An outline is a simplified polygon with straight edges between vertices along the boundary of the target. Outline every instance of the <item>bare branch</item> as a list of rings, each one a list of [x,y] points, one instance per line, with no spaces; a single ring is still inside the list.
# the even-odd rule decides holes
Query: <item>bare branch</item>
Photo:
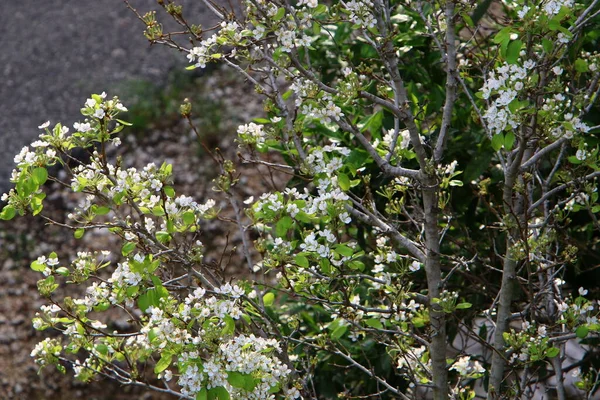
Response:
[[[456,64],[456,59],[454,11],[454,2],[447,0],[445,13],[447,26],[445,43],[446,47],[445,57],[446,63],[446,97],[442,115],[442,121],[440,129],[440,133],[434,151],[434,160],[440,163],[444,149],[446,138],[451,125],[451,121],[453,113],[454,105],[456,98],[456,77],[457,73]]]

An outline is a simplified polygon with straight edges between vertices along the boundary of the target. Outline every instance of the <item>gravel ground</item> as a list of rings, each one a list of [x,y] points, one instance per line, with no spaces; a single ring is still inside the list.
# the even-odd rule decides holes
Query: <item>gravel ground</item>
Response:
[[[79,109],[89,94],[110,91],[109,95],[119,94],[119,84],[129,80],[142,78],[154,81],[164,79],[167,70],[184,64],[187,59],[175,51],[162,46],[150,46],[142,33],[144,26],[121,0],[25,0],[15,1],[3,0],[0,5],[0,106],[0,192],[8,190],[8,180],[13,167],[13,157],[24,146],[36,138],[39,133],[37,126],[49,119],[53,123],[61,121],[70,125],[80,117]],[[184,15],[192,16],[194,23],[200,23],[206,26],[212,21],[202,2],[195,0],[181,0],[176,3],[184,5]],[[130,0],[130,4],[142,13],[151,9],[160,9],[155,0]],[[158,12],[157,16],[165,22],[172,22],[169,15]],[[174,25],[165,23],[165,30]]]

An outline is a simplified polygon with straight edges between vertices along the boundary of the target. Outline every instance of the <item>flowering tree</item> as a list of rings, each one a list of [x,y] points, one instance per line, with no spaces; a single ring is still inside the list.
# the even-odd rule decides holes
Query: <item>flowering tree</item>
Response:
[[[218,215],[214,200],[201,203],[172,189],[172,166],[150,164],[140,171],[111,160],[110,147],[119,144],[117,133],[129,125],[116,117],[127,109],[115,98],[93,94],[81,110],[85,120],[72,127],[42,125],[40,139],[15,157],[14,189],[4,196],[3,220],[27,213],[42,215],[49,167],[59,163],[68,173],[71,181],[50,177],[83,197],[65,224],[79,239],[87,230],[104,229],[123,240],[119,262],[112,264],[104,253],[82,253],[67,263],[54,253],[33,262],[31,268],[46,275],[37,286],[49,302],[34,319],[35,328],[59,330],[63,335],[44,340],[31,352],[40,366],[71,367],[79,380],[87,381],[98,375],[191,399],[266,399],[379,397],[409,399],[529,398],[551,388],[560,400],[574,394],[594,395],[600,378],[594,365],[568,355],[567,343],[594,354],[599,326],[593,294],[564,280],[591,262],[586,248],[597,251],[598,241],[598,116],[594,114],[599,86],[598,2],[576,3],[572,0],[513,1],[502,4],[383,0],[322,1],[246,0],[241,13],[204,1],[222,23],[209,30],[189,23],[180,5],[158,1],[186,32],[165,33],[153,13],[139,14],[150,42],[168,45],[186,53],[192,70],[217,61],[241,73],[265,99],[265,116],[238,127],[239,162],[259,164],[290,175],[286,190],[261,193],[243,202],[238,193],[239,177],[234,162],[215,156],[220,172],[214,187],[230,200],[232,220],[239,228],[248,275],[233,281],[203,262],[202,224]],[[135,327],[125,331],[107,329],[102,312],[116,309],[130,317]],[[61,283],[88,284],[84,298],[59,298]],[[190,103],[183,103],[181,112],[195,130]],[[81,161],[71,155],[74,148],[86,149],[90,160]],[[264,159],[263,154],[278,154],[278,163]],[[146,364],[153,365],[153,376],[143,373]],[[566,379],[574,370],[581,372],[577,379]]]

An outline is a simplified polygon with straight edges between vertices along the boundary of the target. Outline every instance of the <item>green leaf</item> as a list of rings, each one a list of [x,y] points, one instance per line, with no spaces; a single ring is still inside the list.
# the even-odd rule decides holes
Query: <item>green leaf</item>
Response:
[[[549,21],[548,26],[549,29],[553,31],[554,31],[558,30],[561,25],[561,17],[557,15]]]
[[[472,304],[467,302],[463,302],[456,305],[456,309],[467,309],[472,307]]]
[[[30,268],[34,271],[38,272],[42,272],[46,269],[46,265],[41,263],[36,260],[30,264]]]
[[[331,273],[331,264],[328,258],[322,258],[319,263],[322,272],[328,275]]]
[[[546,350],[546,356],[549,358],[553,358],[559,355],[560,351],[560,349],[555,347],[552,347]]]
[[[384,115],[382,110],[381,110],[371,115],[364,120],[363,121],[363,125],[360,132],[369,131],[373,135],[379,136],[382,128]]]
[[[315,16],[320,15],[327,12],[327,6],[324,4],[319,4],[318,6],[313,9],[313,15]]]
[[[102,207],[96,207],[94,210],[95,214],[100,216],[108,214],[111,210],[110,208],[105,206],[100,206]]]
[[[261,381],[261,379],[254,378],[250,375],[244,375],[245,378],[244,389],[250,392],[252,392]]]
[[[507,63],[511,64],[515,64],[516,63],[519,56],[520,51],[522,47],[523,43],[521,40],[514,40],[508,44],[506,56],[506,59]]]
[[[491,142],[492,147],[495,151],[499,151],[503,146],[505,141],[504,136],[502,133],[497,133],[499,134],[494,135]]]
[[[576,336],[581,339],[585,338],[588,334],[589,333],[589,329],[586,325],[582,325],[577,328],[575,332]]]
[[[292,218],[288,216],[283,216],[277,223],[275,228],[275,232],[277,237],[284,237],[286,236],[289,229],[292,225],[294,221],[293,220]]]
[[[365,264],[361,261],[357,260],[353,260],[348,263],[348,267],[353,270],[358,270],[362,272],[365,268]]]
[[[274,302],[275,298],[275,295],[271,292],[267,292],[263,297],[263,302],[266,307],[267,307],[271,306]]]
[[[163,244],[169,242],[171,238],[171,236],[168,232],[160,231],[156,233],[156,239]]]
[[[321,24],[315,21],[312,26],[313,35],[317,36],[320,35],[321,31]]]
[[[160,359],[157,364],[156,364],[154,369],[154,373],[158,374],[168,368],[171,363],[172,359],[172,354],[168,352],[162,354]]]
[[[349,177],[345,174],[343,173],[339,173],[338,176],[338,183],[341,189],[345,191],[349,190],[350,188],[350,181]]]
[[[507,26],[501,30],[494,36],[493,41],[494,43],[499,44],[508,40],[510,40],[511,31],[511,27]]]
[[[275,21],[279,21],[280,20],[284,17],[285,13],[285,8],[281,7],[277,10],[277,11],[275,15],[274,15],[272,19]]]
[[[129,122],[119,119],[116,119],[116,121],[125,126],[133,126],[133,124]]]
[[[5,206],[0,214],[0,219],[5,220],[9,220],[13,219],[16,214],[16,211],[14,207],[10,205],[6,205],[8,206]]]
[[[107,355],[108,351],[108,347],[106,344],[100,343],[96,345],[95,348],[99,353],[103,355]]]
[[[382,329],[383,327],[383,325],[379,319],[375,318],[372,318],[365,321],[366,325],[376,329]]]
[[[39,193],[31,197],[30,201],[30,206],[32,210],[32,215],[36,215],[40,213],[43,209],[43,200],[46,196],[46,194],[44,193]]]
[[[207,400],[208,398],[208,393],[206,388],[202,388],[197,394],[196,396],[196,400]]]
[[[473,19],[467,14],[461,14],[466,25],[470,27],[474,27],[475,25]],[[491,0],[487,0],[490,2],[491,2]]]
[[[34,182],[38,185],[42,185],[47,181],[48,175],[46,168],[40,167],[36,168],[32,171],[32,178]]]
[[[172,219],[168,219],[170,220],[167,220],[167,232],[171,234],[176,232],[176,228],[174,223]]]
[[[235,388],[240,388],[240,389],[245,387],[246,380],[245,379],[245,375],[242,374],[238,372],[232,371],[234,372],[228,372],[227,381]]]
[[[574,64],[575,68],[576,71],[582,73],[587,72],[589,71],[589,67],[587,61],[583,59],[580,58],[576,60]]]
[[[514,144],[516,139],[514,133],[511,131],[510,131],[505,135],[504,142],[504,148],[508,151],[510,151],[512,148]]]
[[[266,118],[253,118],[252,121],[258,124],[270,124],[271,122],[272,121]]]
[[[351,257],[354,253],[354,250],[351,248],[347,246],[343,245],[338,245],[335,247],[335,251],[343,256],[347,257]]]
[[[157,307],[159,305],[159,301],[160,297],[156,290],[157,289],[149,289],[145,293],[138,297],[137,304],[141,311],[144,312],[151,306]]]
[[[225,326],[220,333],[224,336],[228,336],[232,335],[235,331],[235,322],[231,316],[227,315],[226,315],[223,320],[225,322]]]
[[[296,255],[295,259],[295,263],[299,266],[301,267],[308,268],[309,264],[308,258],[302,255]]]
[[[544,50],[547,54],[551,54],[553,50],[554,45],[553,42],[545,38],[543,39],[542,40],[542,46]]]
[[[166,193],[167,197],[171,198],[175,197],[175,190],[170,186],[166,186],[163,188],[165,195]]]
[[[82,238],[85,232],[85,229],[83,228],[77,228],[74,233],[74,237],[75,239],[79,239]]]
[[[136,243],[132,242],[126,242],[122,247],[122,255],[125,256],[129,255],[136,247]]]
[[[339,326],[333,330],[330,335],[332,340],[337,340],[341,338],[346,332],[347,330],[347,326],[345,325],[341,325]]]
[[[224,387],[221,386],[210,389],[208,392],[208,400],[230,400],[230,396],[228,392]]]
[[[126,292],[126,293],[128,297],[132,297],[136,295],[139,291],[139,286],[135,285],[137,286],[131,286],[127,287]]]

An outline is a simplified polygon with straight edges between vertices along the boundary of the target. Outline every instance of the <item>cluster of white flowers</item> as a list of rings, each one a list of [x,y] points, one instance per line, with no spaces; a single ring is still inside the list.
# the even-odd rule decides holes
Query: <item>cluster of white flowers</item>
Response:
[[[315,175],[324,173],[329,176],[333,177],[335,173],[342,167],[343,162],[342,158],[329,155],[332,153],[337,153],[345,157],[350,154],[350,150],[345,147],[340,147],[334,144],[326,146],[322,148],[316,148],[307,155],[305,162],[305,164],[311,173]]]
[[[542,7],[546,14],[550,16],[557,15],[560,11],[562,7],[566,7],[567,9],[571,9],[574,4],[574,0],[549,0],[547,1],[543,1]]]
[[[582,192],[578,192],[573,195],[572,196],[564,206],[565,210],[570,211],[574,211],[577,205],[578,206],[586,206],[588,205],[590,201],[590,197],[588,193]],[[594,189],[594,193],[596,190],[598,189]]]
[[[316,8],[318,5],[318,0],[299,0],[297,4],[297,6],[300,6],[305,5],[310,8]]]
[[[376,20],[374,14],[373,15],[374,5],[371,0],[351,0],[349,1],[342,2],[346,10],[350,11],[350,21],[355,24],[359,25],[363,28],[373,28],[376,24]]]
[[[36,261],[37,261],[38,264],[46,266],[46,268],[42,271],[45,276],[49,276],[51,273],[53,268],[59,264],[59,260],[55,254],[54,254],[48,258],[42,255],[43,256],[38,257]]]
[[[548,17],[552,17],[560,13],[561,9],[565,7],[570,10],[571,10],[574,5],[575,1],[573,0],[542,0],[539,4],[535,6],[535,9],[543,10]],[[520,19],[524,19],[532,8],[526,5],[517,5],[517,14]],[[529,16],[538,19],[540,14],[534,13]]]
[[[485,373],[485,368],[476,360],[472,362],[470,356],[464,356],[455,361],[450,369],[458,372],[461,376],[465,377],[476,374],[481,374]]]
[[[308,118],[323,121],[329,123],[333,120],[339,121],[344,115],[340,107],[336,105],[332,96],[328,93],[322,92],[315,83],[309,80],[301,78],[296,78],[290,87],[296,95],[295,104],[301,108],[301,112]]]
[[[407,129],[399,130],[397,146],[401,149],[408,149],[411,144],[411,140],[409,131]],[[383,145],[387,147],[387,148],[391,148],[395,130],[394,128],[388,130],[384,135],[382,141]],[[377,143],[374,143],[374,147],[377,147]]]
[[[314,102],[303,104],[301,111],[307,118],[318,120],[329,123],[333,120],[339,121],[344,115],[340,108],[333,101],[331,95],[327,94],[323,94],[319,102]]]
[[[259,338],[253,335],[239,335],[223,342],[218,347],[217,352],[211,355],[210,359],[202,363],[202,368],[198,368],[199,356],[197,352],[185,352],[180,355],[179,362],[183,367],[178,382],[184,395],[194,396],[204,387],[209,388],[222,387],[226,389],[232,398],[243,400],[258,399],[273,399],[272,389],[288,380],[292,371],[277,358],[277,354],[281,352],[279,344],[276,340]],[[235,387],[230,384],[227,379],[230,374],[241,374],[245,376],[254,378],[253,384],[246,388]],[[284,391],[286,399],[294,399],[299,397],[300,393],[292,388]]]
[[[320,257],[325,258],[329,258],[331,254],[331,250],[330,245],[337,241],[336,237],[332,233],[332,232],[327,229],[323,231],[318,231],[316,235],[315,232],[311,232],[304,238],[304,242],[300,244],[300,248],[304,251],[311,252],[316,252]],[[318,236],[324,238],[323,243],[325,244],[320,244],[318,240]]]
[[[111,276],[107,281],[112,284],[120,287],[131,286],[136,286],[141,282],[142,278],[141,274],[131,271],[130,267],[127,261],[118,264],[118,266]]]
[[[35,359],[36,364],[43,366],[50,364],[54,361],[55,358],[59,356],[62,350],[62,347],[58,339],[47,338],[37,344],[29,355]]]
[[[287,24],[282,24],[279,28],[275,30],[275,34],[279,45],[282,51],[286,52],[290,52],[295,47],[300,47],[309,46],[312,42],[312,38],[306,34],[300,33],[293,28],[294,23],[293,25],[290,20],[290,26]]]
[[[572,102],[570,98],[564,94],[558,93],[548,97],[544,98],[542,110],[550,113],[551,115],[556,116],[563,114],[563,121],[561,121],[556,117],[549,122],[550,128],[549,128],[551,136],[555,139],[559,138],[563,136],[568,139],[572,139],[576,133],[587,133],[590,129],[590,127],[582,121],[579,116],[574,116],[573,112],[563,112],[571,109]]]
[[[238,135],[242,142],[246,144],[264,144],[266,137],[266,133],[264,130],[264,125],[251,122],[251,123],[239,126],[237,132]]]
[[[217,44],[218,34],[214,34],[207,39],[203,40],[200,45],[192,48],[187,55],[189,62],[194,64],[194,67],[199,68],[205,68],[207,63],[211,60],[211,54],[213,47]]]
[[[510,65],[505,63],[494,71],[490,72],[481,90],[482,97],[487,100],[493,96],[494,98],[491,102],[483,117],[486,121],[487,126],[493,134],[502,133],[509,124],[512,129],[516,129],[520,124],[519,117],[513,113],[509,108],[509,104],[516,99],[520,91],[523,90],[527,82],[528,72],[535,67],[535,62],[528,60],[523,63],[523,66],[515,65]]]
[[[15,164],[19,165],[23,163],[29,164],[30,165],[36,162],[38,157],[36,153],[30,151],[28,146],[26,146],[22,148],[22,149],[16,156],[15,154],[14,160]]]

